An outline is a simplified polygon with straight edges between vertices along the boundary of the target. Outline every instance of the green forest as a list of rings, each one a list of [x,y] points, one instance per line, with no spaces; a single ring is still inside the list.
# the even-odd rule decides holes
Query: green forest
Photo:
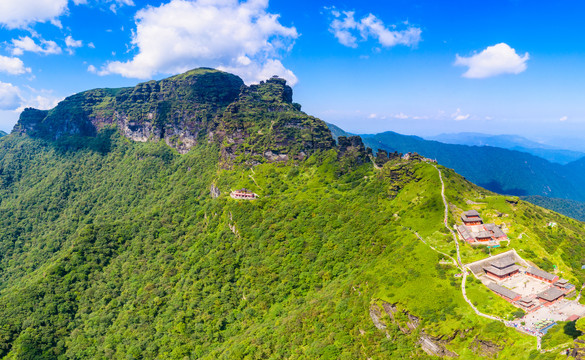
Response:
[[[2,250],[0,306],[1,356],[10,359],[163,358],[327,358],[332,359],[425,357],[417,343],[420,330],[439,338],[466,330],[464,337],[456,337],[446,346],[466,358],[477,356],[470,344],[479,339],[494,343],[505,354],[532,352],[533,339],[475,316],[462,300],[455,267],[439,265],[440,256],[417,239],[409,229],[416,229],[421,235],[450,243],[441,222],[442,208],[437,170],[425,162],[396,160],[377,170],[370,164],[347,167],[334,150],[318,153],[305,161],[219,169],[217,147],[204,145],[181,156],[162,142],[134,143],[109,130],[88,141],[73,138],[54,142],[12,135],[2,139],[0,225]],[[579,264],[585,251],[570,240],[583,233],[582,224],[521,202],[511,216],[526,228],[554,218],[563,237],[542,228],[542,244],[526,256],[541,262],[539,252],[558,249],[548,261],[564,266],[565,272],[582,280],[582,273],[571,266]],[[422,319],[416,332],[402,333],[399,317],[394,323],[384,314],[387,331],[377,330],[368,314],[371,307],[386,302]],[[492,199],[494,207],[510,206],[499,197],[490,195],[446,169],[449,200],[460,207],[467,197]],[[253,201],[238,201],[229,197],[230,189],[250,188],[261,197]],[[222,193],[214,199],[209,192],[213,183]]]

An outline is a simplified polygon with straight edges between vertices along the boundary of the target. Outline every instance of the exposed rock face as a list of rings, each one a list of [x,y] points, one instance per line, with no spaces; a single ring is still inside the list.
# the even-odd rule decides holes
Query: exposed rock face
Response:
[[[369,313],[371,318],[374,325],[377,329],[382,330],[386,328],[386,325],[380,321],[381,314],[377,305],[373,304],[372,303]]]
[[[216,198],[220,196],[221,193],[219,189],[215,184],[211,184],[210,189],[210,194],[212,198]]]
[[[379,149],[376,154],[375,161],[376,165],[380,167],[384,165],[386,163],[392,160],[399,159],[401,158],[402,154],[401,154],[397,152],[389,153],[385,150]]]
[[[424,334],[422,334],[419,339],[419,343],[421,347],[427,354],[431,356],[446,357],[458,357],[459,355],[446,349],[443,345],[435,341],[430,337]]]
[[[161,139],[181,153],[185,153],[202,141],[220,144],[222,159],[226,162],[241,161],[254,164],[266,161],[287,161],[291,159],[303,159],[316,150],[333,149],[335,143],[325,123],[300,111],[300,105],[292,103],[292,90],[282,78],[274,77],[257,85],[246,86],[238,76],[211,69],[202,68],[159,81],[150,81],[131,88],[90,90],[68,97],[51,110],[45,111],[28,108],[22,113],[14,131],[48,139],[56,139],[69,135],[94,136],[102,129],[108,127],[117,127],[124,136],[136,141],[157,141]]]
[[[332,149],[335,143],[328,128],[324,122],[299,111],[292,101],[292,90],[283,79],[274,77],[260,84],[242,88],[237,100],[229,105],[214,127],[212,138],[221,144],[222,151],[221,155],[224,160],[230,161],[240,157],[252,164],[266,159],[270,161],[286,161],[290,159],[304,159],[314,151]]]
[[[474,352],[483,357],[495,357],[499,351],[503,350],[501,347],[489,341],[475,338],[470,347]]]
[[[358,166],[368,161],[369,161],[369,156],[373,154],[371,148],[365,148],[361,137],[357,136],[351,136],[347,137],[343,136],[339,136],[337,140],[339,152],[338,153],[338,158],[340,159],[349,166]]]

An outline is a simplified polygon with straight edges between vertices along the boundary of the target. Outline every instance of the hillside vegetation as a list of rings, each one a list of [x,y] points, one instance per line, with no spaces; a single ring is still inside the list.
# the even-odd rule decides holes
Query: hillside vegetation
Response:
[[[320,120],[308,117],[286,99],[243,100],[242,92],[236,104],[248,104],[246,112],[227,106],[225,111],[240,114],[233,121],[220,114],[215,119],[224,133],[219,142],[204,135],[183,155],[161,138],[138,143],[128,139],[119,127],[104,127],[91,136],[67,134],[57,137],[16,132],[0,139],[0,359],[316,359],[379,359],[428,358],[419,343],[423,337],[466,360],[492,356],[523,359],[552,358],[557,355],[536,353],[534,339],[476,315],[462,298],[458,269],[416,237],[415,230],[427,243],[450,255],[456,251],[450,235],[443,225],[443,205],[437,168],[415,156],[409,159],[395,158],[375,168],[358,138],[340,138],[340,146],[335,146]],[[452,225],[462,209],[477,208],[487,220],[508,225],[512,248],[547,271],[555,264],[563,276],[578,284],[585,280],[581,265],[585,260],[584,227],[581,223],[511,197],[495,195],[469,183],[454,172],[441,166]],[[305,119],[277,130],[288,135],[287,142],[268,141],[274,122],[254,119],[271,102],[286,104],[282,119]],[[468,291],[481,302],[484,296],[492,296],[481,309],[510,319],[515,311],[505,301],[492,295],[471,280]],[[246,187],[260,196],[254,201],[233,200],[229,191]],[[483,250],[462,246],[464,263],[487,256]],[[291,155],[285,159],[256,150],[261,145]],[[252,141],[232,136],[252,129],[259,135]],[[228,139],[242,139],[231,156]],[[545,226],[550,220],[559,224],[553,228]]]
[[[497,193],[521,196],[537,195],[551,197],[585,201],[585,187],[582,181],[585,174],[581,160],[564,165],[555,164],[538,157],[526,153],[489,146],[473,146],[446,144],[435,141],[430,141],[414,136],[407,136],[391,132],[372,135],[361,135],[366,145],[376,149],[380,148],[388,151],[409,152],[416,152],[422,155],[436,160],[444,166],[452,168],[475,184]]]

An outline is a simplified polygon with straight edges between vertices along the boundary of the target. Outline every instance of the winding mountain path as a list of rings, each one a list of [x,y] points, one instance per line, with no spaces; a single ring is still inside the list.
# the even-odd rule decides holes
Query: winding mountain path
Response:
[[[474,311],[477,315],[489,319],[501,322],[508,327],[512,327],[528,335],[535,336],[537,339],[537,350],[541,350],[541,339],[539,336],[527,333],[518,328],[515,327],[512,323],[498,317],[480,312],[470,300],[467,296],[465,285],[468,272],[463,265],[461,259],[459,242],[456,234],[448,224],[448,203],[445,196],[445,185],[442,176],[441,170],[435,165],[433,165],[439,173],[439,177],[441,184],[441,195],[445,207],[444,214],[444,225],[449,231],[451,233],[456,246],[458,267],[461,269],[463,275],[462,277],[461,290],[464,299]]]

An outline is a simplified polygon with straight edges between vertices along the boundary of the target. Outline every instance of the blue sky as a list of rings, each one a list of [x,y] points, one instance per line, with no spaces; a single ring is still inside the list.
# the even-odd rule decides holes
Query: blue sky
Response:
[[[354,132],[367,133],[391,130],[408,134],[430,135],[449,132],[475,131],[494,134],[515,133],[539,140],[553,137],[582,138],[585,131],[585,109],[582,104],[585,93],[585,24],[582,20],[585,5],[578,1],[526,1],[520,0],[481,2],[459,1],[366,1],[198,0],[139,1],[135,0],[0,0],[0,129],[10,131],[23,107],[49,108],[64,97],[90,88],[129,86],[152,78],[159,79],[199,66],[217,67],[238,74],[249,84],[278,73],[294,85],[295,100],[303,105],[303,111]]]

